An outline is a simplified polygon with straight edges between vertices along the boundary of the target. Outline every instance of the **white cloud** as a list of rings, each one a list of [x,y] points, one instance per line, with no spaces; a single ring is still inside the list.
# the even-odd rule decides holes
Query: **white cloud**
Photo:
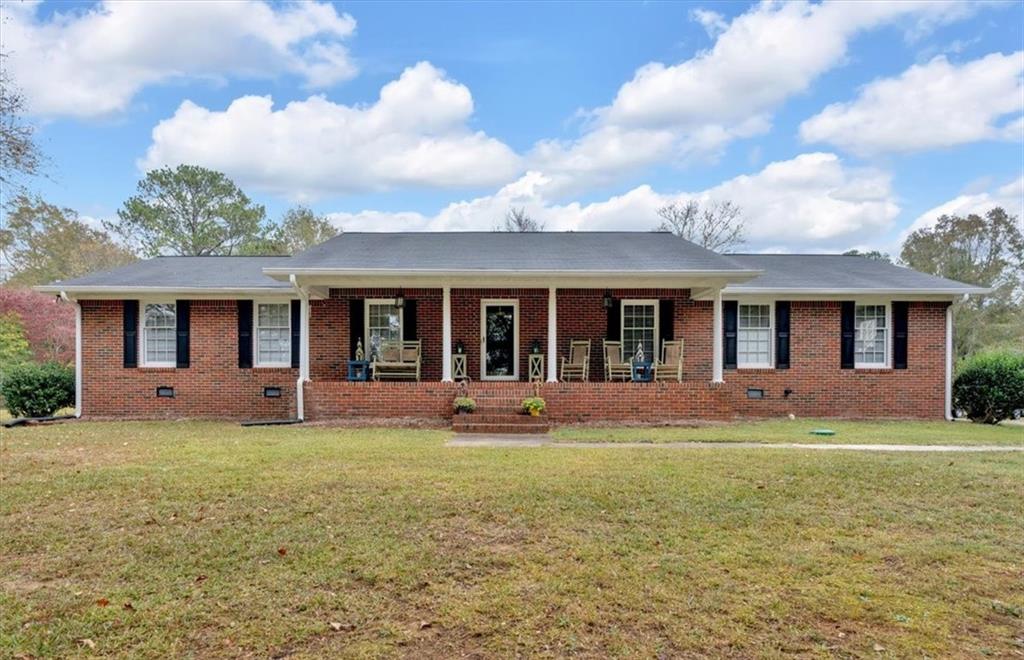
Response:
[[[349,230],[378,231],[411,230],[489,230],[497,224],[511,206],[522,207],[549,230],[649,230],[658,224],[657,208],[672,201],[699,200],[730,200],[741,206],[747,222],[751,248],[765,248],[784,242],[791,247],[844,248],[852,241],[869,239],[887,230],[898,213],[887,176],[874,170],[846,168],[836,155],[825,153],[808,153],[790,160],[771,163],[755,174],[740,176],[703,191],[660,193],[645,185],[606,200],[592,203],[553,203],[547,195],[553,180],[540,172],[530,172],[492,195],[450,204],[433,216],[412,212],[393,213],[374,211],[330,214],[333,221]]]
[[[900,244],[914,231],[933,226],[938,218],[943,215],[956,215],[963,216],[971,214],[983,215],[995,207],[1002,207],[1011,215],[1024,221],[1024,174],[1018,178],[990,191],[984,191],[968,194],[962,194],[932,208],[918,216],[912,224],[903,231],[900,237]]]
[[[912,66],[898,77],[878,80],[864,87],[853,102],[831,104],[818,114],[802,123],[799,134],[806,142],[827,142],[864,155],[888,152],[903,152],[945,147],[988,139],[1019,139],[1023,119],[1018,118],[1005,127],[997,124],[1006,115],[1024,112],[1024,51],[1007,55],[995,53],[959,66],[950,63],[942,55],[925,64]]]
[[[707,10],[696,10],[692,17],[717,38],[712,48],[674,65],[652,62],[640,67],[631,79],[622,85],[610,105],[585,112],[592,120],[579,140],[539,144],[531,163],[564,182],[567,191],[573,191],[654,162],[717,156],[732,141],[768,131],[773,110],[794,95],[805,91],[817,77],[844,62],[849,41],[861,32],[903,19],[912,23],[915,30],[963,16],[973,9],[965,3],[938,1],[930,2],[884,2],[782,3],[765,1],[727,23],[722,16]],[[636,145],[626,157],[620,145]]]
[[[161,122],[153,129],[153,142],[138,167],[145,170],[182,163],[196,164],[225,172],[240,183],[300,200],[326,194],[390,189],[401,186],[447,187],[493,185],[510,180],[520,172],[519,158],[504,143],[466,127],[474,108],[470,91],[424,61],[405,70],[399,78],[382,87],[378,101],[368,106],[345,106],[316,95],[275,110],[271,97],[246,96],[235,100],[223,111],[209,110],[186,100],[172,117]]]
[[[353,76],[357,70],[342,42],[353,34],[357,23],[349,14],[338,14],[333,5],[311,2],[275,5],[259,0],[215,1],[195,2],[104,2],[89,10],[57,11],[45,18],[38,14],[39,3],[4,2],[0,7],[5,52],[10,54],[7,65],[26,95],[31,112],[42,115],[98,116],[124,110],[143,87],[177,78],[270,77],[283,73],[300,76],[310,87],[326,87]]]

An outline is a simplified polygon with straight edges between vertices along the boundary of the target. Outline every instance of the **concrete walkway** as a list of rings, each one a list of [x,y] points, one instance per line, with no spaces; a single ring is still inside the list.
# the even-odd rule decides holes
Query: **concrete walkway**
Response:
[[[550,435],[502,434],[457,434],[445,444],[451,447],[529,447],[590,448],[730,448],[750,449],[754,448],[779,449],[840,450],[859,451],[898,452],[1024,452],[1024,445],[1014,446],[980,445],[976,446],[962,445],[861,444],[807,443],[716,442],[672,442],[654,443],[626,442],[555,442]]]

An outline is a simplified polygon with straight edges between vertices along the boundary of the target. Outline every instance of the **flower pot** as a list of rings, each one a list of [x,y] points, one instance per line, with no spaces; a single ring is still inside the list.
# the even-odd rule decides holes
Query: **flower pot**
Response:
[[[529,414],[533,417],[539,417],[541,413],[541,411],[537,409],[530,409]]]

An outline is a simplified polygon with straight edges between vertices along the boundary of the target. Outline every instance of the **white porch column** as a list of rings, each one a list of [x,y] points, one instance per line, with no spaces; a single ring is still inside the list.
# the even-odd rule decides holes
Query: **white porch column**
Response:
[[[443,340],[442,361],[442,382],[452,382],[452,336],[450,287],[443,287]]]
[[[557,316],[556,287],[549,287],[548,312],[548,322],[547,337],[548,345],[547,368],[547,382],[557,382]]]
[[[723,326],[722,293],[720,288],[715,295],[713,313],[713,375],[712,382],[719,383],[723,382]]]
[[[952,304],[946,308],[945,375],[945,418],[950,421],[953,419],[952,398],[953,358],[953,310]]]

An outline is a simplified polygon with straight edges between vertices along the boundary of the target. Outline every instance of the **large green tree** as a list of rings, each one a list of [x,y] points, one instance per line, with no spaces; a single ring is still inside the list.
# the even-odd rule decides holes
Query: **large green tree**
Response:
[[[107,269],[126,264],[137,259],[133,253],[114,242],[106,232],[90,227],[79,219],[75,211],[50,204],[37,197],[20,194],[11,199],[6,217],[6,227],[0,230],[0,247],[4,255],[4,275],[7,283],[28,286],[80,276],[94,271]]]
[[[254,203],[224,174],[197,166],[181,165],[173,169],[166,168],[150,171],[138,185],[137,194],[126,201],[119,211],[117,221],[105,223],[106,228],[121,237],[126,243],[136,246],[142,254],[150,257],[165,254],[198,256],[235,254],[242,245],[262,239],[266,234],[264,207]]]
[[[971,214],[965,217],[942,215],[934,226],[915,231],[904,241],[900,260],[916,270],[956,280],[992,288],[991,294],[973,297],[954,303],[955,343],[956,354],[962,358],[983,348],[1002,345],[1020,345],[1024,338],[1024,239],[1016,217],[1008,215],[1004,209],[996,207],[984,215]]]
[[[286,211],[280,223],[274,226],[266,235],[241,246],[239,252],[243,254],[269,254],[290,255],[300,252],[332,238],[339,233],[339,229],[332,224],[324,216],[320,216],[306,206],[297,206]]]

